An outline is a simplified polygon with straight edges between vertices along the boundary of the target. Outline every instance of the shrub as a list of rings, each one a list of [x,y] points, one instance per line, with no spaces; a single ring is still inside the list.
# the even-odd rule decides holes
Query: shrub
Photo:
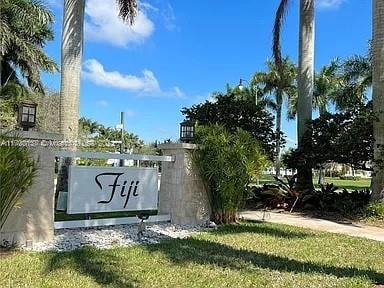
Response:
[[[223,126],[217,125],[211,125],[209,126],[199,126],[196,130],[196,143],[199,144],[199,148],[194,154],[194,162],[199,169],[209,193],[210,203],[212,211],[212,220],[218,223],[229,223],[236,220],[236,213],[238,208],[243,205],[249,193],[248,185],[256,175],[258,175],[267,164],[267,157],[261,153],[259,146],[249,133],[239,129],[233,134],[229,133]]]
[[[345,189],[341,191],[336,189],[338,188],[332,184],[323,185],[317,190],[308,191],[303,193],[298,193],[295,188],[295,183],[293,178],[282,186],[283,181],[279,181],[278,184],[267,184],[262,187],[258,187],[254,188],[253,196],[248,203],[256,207],[281,208],[288,210],[293,210],[295,207],[295,202],[297,202],[297,208],[301,210],[307,210],[318,211],[323,213],[328,212],[336,212],[340,214],[348,216],[357,214],[363,212],[365,208],[369,203],[371,195],[371,191],[368,189],[349,191]]]
[[[380,219],[380,220],[384,220],[384,202],[375,201],[375,202],[370,203],[366,208],[364,213],[366,217]]]
[[[20,204],[19,202],[22,195],[28,188],[31,184],[37,170],[35,161],[31,157],[29,152],[26,148],[19,145],[17,140],[8,137],[4,135],[0,135],[0,179],[1,183],[0,188],[0,231],[3,226],[8,216],[12,209]]]
[[[302,196],[301,203],[301,207],[304,209],[317,210],[323,212],[335,212],[339,213],[343,215],[351,215],[362,212],[365,207],[369,203],[371,195],[371,191],[367,189],[351,191],[344,189],[341,191],[337,191],[337,187],[333,186],[333,184],[327,184],[326,186],[322,186],[320,190],[314,190]]]
[[[253,202],[257,206],[262,207],[262,206],[273,209],[277,208],[281,208],[286,209],[292,211],[296,204],[299,199],[299,194],[296,188],[297,175],[292,176],[284,176],[285,179],[274,176],[276,183],[270,184],[264,184],[263,187],[256,187],[253,189],[253,193],[252,197],[248,203]]]

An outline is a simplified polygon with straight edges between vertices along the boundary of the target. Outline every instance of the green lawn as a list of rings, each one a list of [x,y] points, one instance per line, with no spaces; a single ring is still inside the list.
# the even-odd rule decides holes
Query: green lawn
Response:
[[[370,179],[352,180],[341,180],[338,178],[334,178],[326,177],[325,179],[326,183],[332,183],[336,186],[340,188],[343,188],[353,190],[357,190],[370,187]],[[319,179],[314,179],[314,183],[317,184],[317,180]]]
[[[226,226],[212,232],[196,234],[193,238],[181,240],[166,240],[156,245],[142,245],[129,248],[118,247],[108,250],[85,249],[63,253],[27,253],[19,252],[0,260],[0,287],[370,287],[374,284],[384,284],[384,243],[333,234],[323,233],[281,225],[262,223],[246,223],[236,226]]]
[[[325,182],[328,183],[332,183],[336,186],[341,189],[357,190],[370,187],[370,179],[354,180],[341,180],[337,177],[338,178],[334,177],[333,178],[329,177],[325,177]],[[271,183],[275,182],[274,178],[270,175],[261,175],[259,182],[261,184]],[[314,185],[315,183],[315,187],[318,187],[317,182],[318,181],[317,177],[314,177],[313,180]]]

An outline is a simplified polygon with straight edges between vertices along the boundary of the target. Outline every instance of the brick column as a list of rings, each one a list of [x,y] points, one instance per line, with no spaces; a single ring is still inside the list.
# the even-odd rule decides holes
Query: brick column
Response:
[[[203,182],[197,170],[192,161],[192,152],[198,147],[193,144],[180,143],[176,144],[163,144],[159,146],[164,156],[175,156],[175,162],[162,162],[161,180],[159,196],[159,214],[170,214],[172,223],[184,225],[196,225],[205,224],[209,220],[210,212],[209,202],[207,193],[204,187]]]

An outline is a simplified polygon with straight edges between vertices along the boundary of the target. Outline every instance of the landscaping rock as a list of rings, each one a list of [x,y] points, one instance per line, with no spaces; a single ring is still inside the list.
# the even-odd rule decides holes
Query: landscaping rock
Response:
[[[141,237],[138,236],[138,232],[137,225],[121,225],[100,227],[88,228],[64,229],[55,231],[55,235],[53,241],[37,242],[33,243],[30,247],[25,246],[20,248],[29,251],[70,251],[84,247],[93,247],[101,249],[107,249],[116,246],[131,246],[137,244],[154,244],[165,238],[185,238],[189,236],[194,232],[202,231],[203,227],[201,226],[187,226],[175,225],[168,223],[163,223],[161,224],[146,224],[146,229]]]

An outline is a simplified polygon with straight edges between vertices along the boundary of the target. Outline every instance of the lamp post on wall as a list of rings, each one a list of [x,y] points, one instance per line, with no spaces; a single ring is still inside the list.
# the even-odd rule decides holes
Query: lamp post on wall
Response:
[[[189,120],[186,120],[180,123],[180,141],[183,143],[189,143],[193,142],[194,138],[194,132],[195,134],[194,128],[195,130],[195,124],[194,122]]]
[[[243,91],[245,87],[243,83],[245,82],[250,89],[251,93],[251,95],[255,97],[255,104],[258,105],[258,99],[257,86],[255,85],[251,86],[248,80],[244,79],[240,79],[238,87],[240,91]]]
[[[27,100],[28,101],[24,101],[20,104],[18,116],[18,121],[19,125],[24,131],[28,131],[31,128],[35,127],[36,123],[37,105],[37,104],[31,101]]]

